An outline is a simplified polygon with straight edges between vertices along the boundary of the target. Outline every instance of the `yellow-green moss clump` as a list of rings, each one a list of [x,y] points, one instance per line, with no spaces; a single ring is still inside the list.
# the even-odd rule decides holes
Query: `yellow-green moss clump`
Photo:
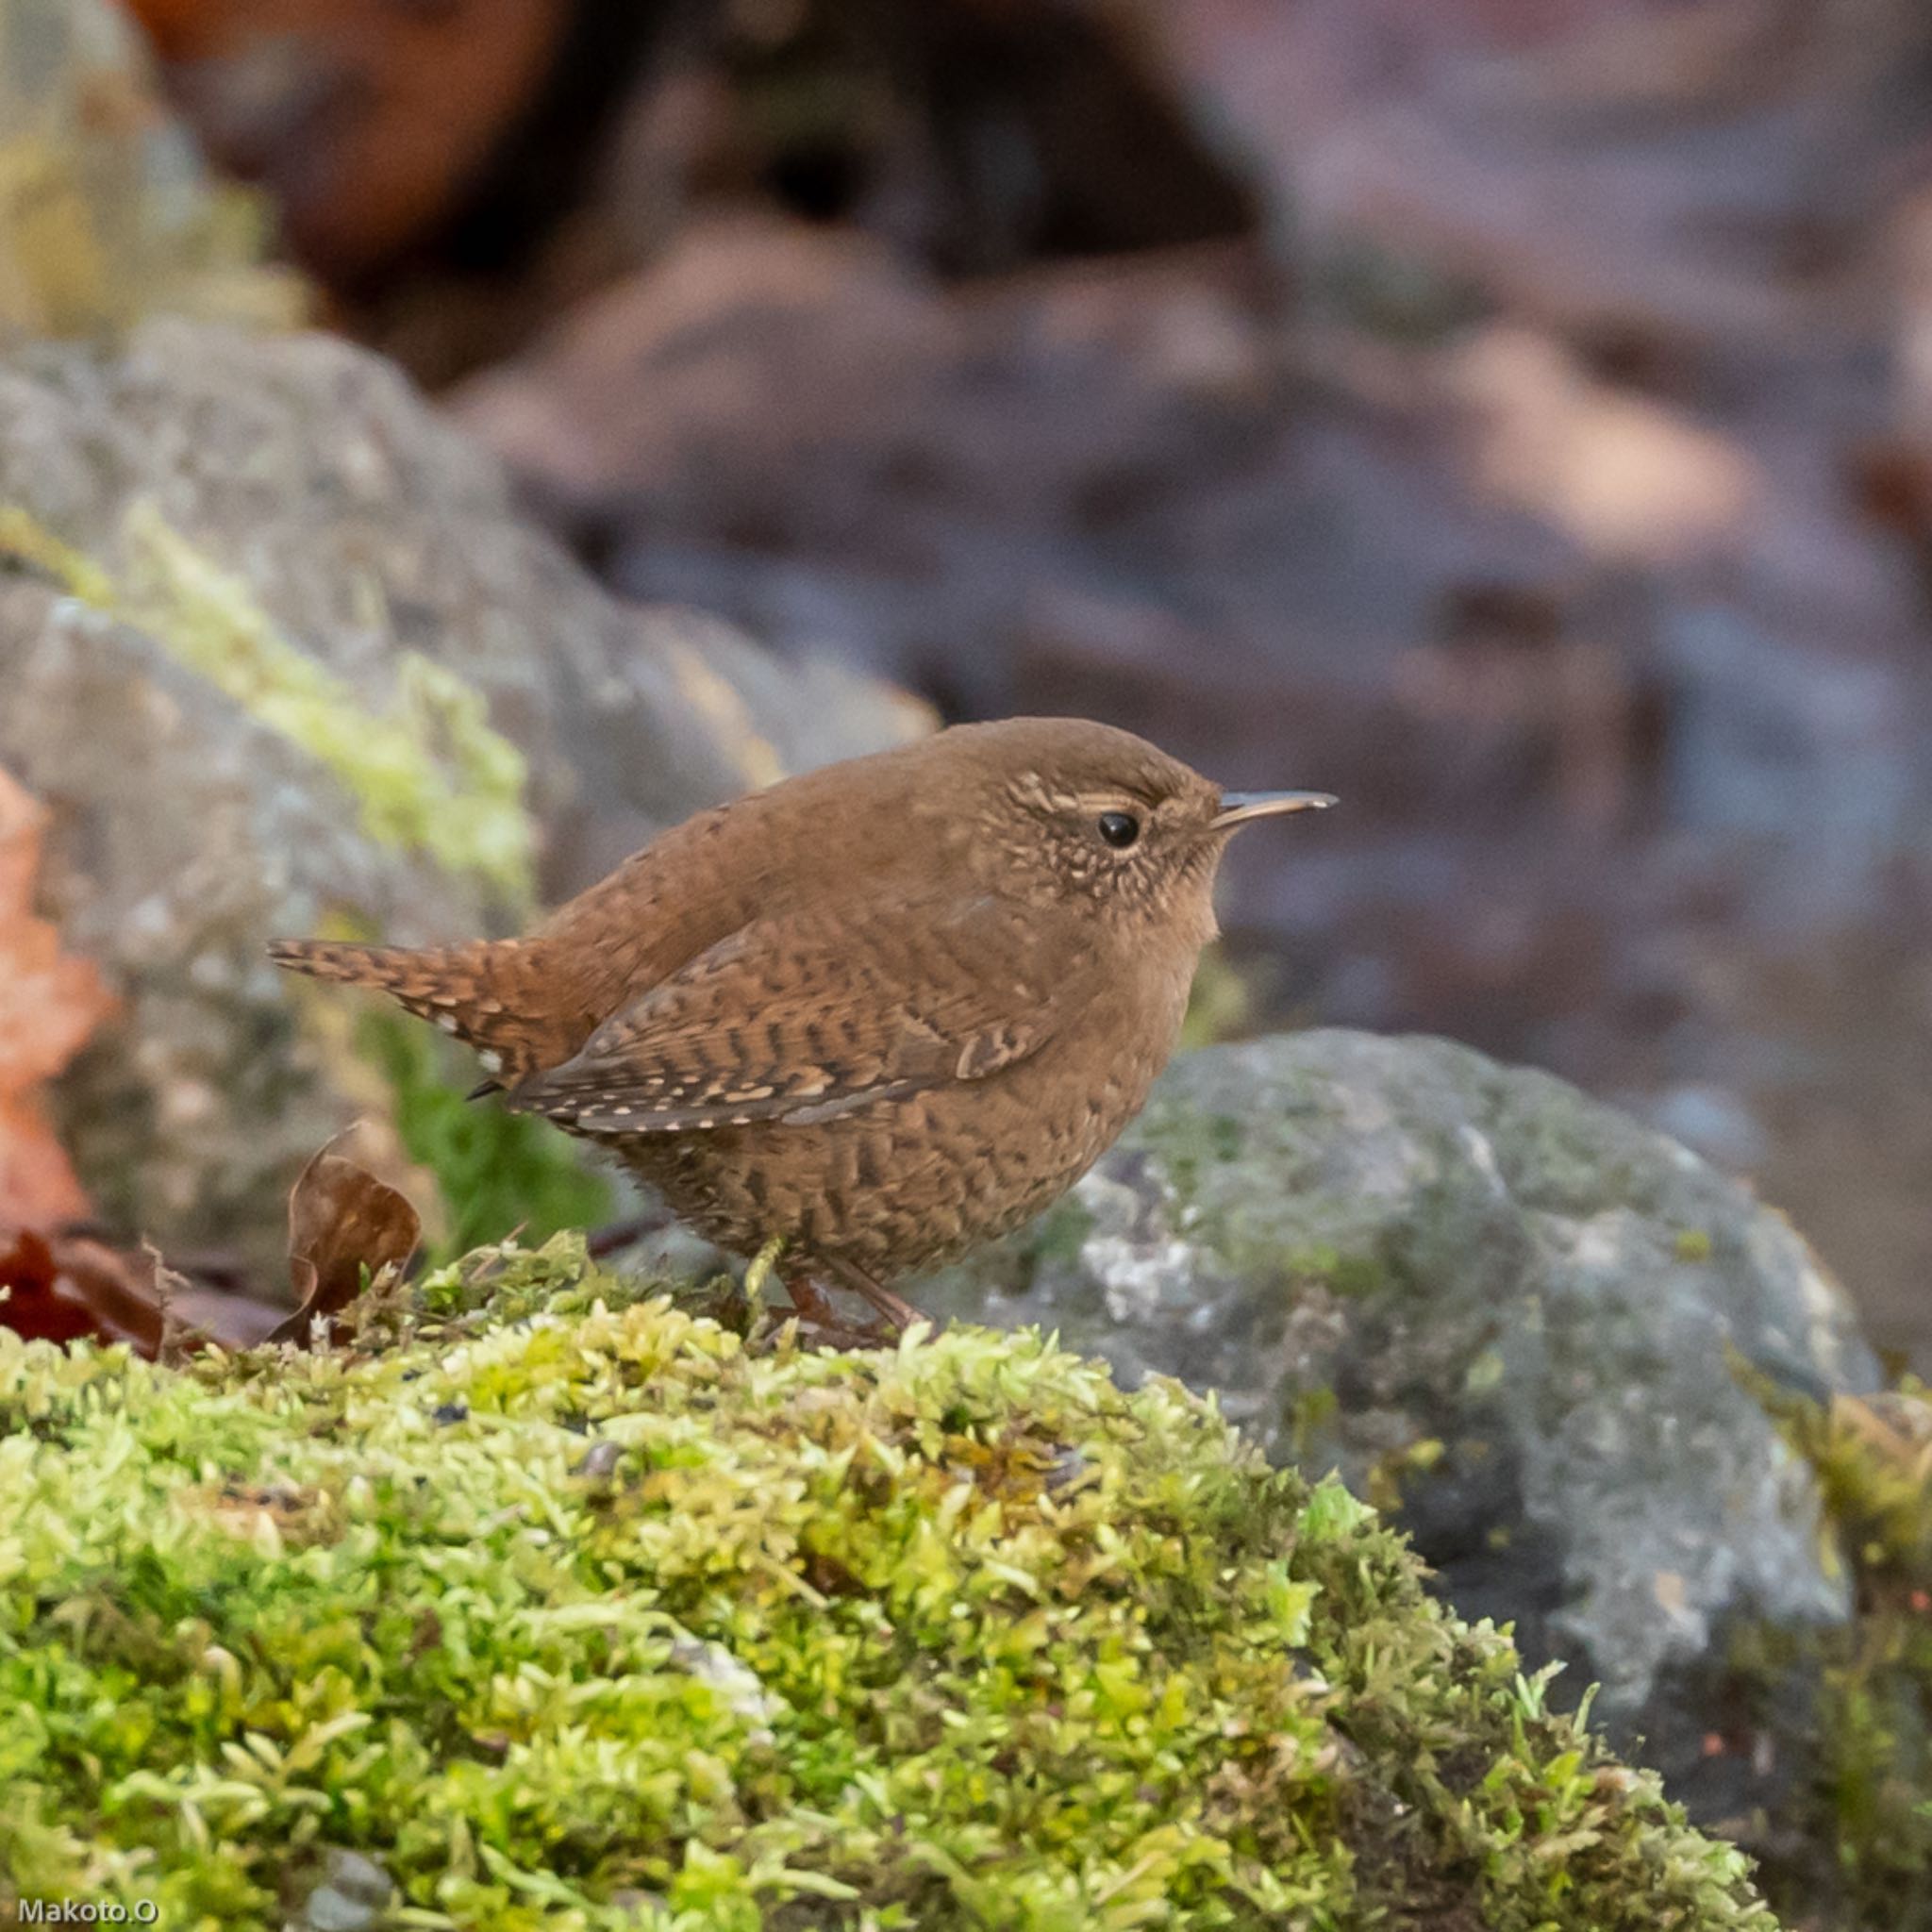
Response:
[[[1735,1659],[1746,1681],[1756,1678],[1760,1694],[1751,1719],[1798,1761],[1796,1785],[1760,1834],[1769,1890],[1807,1926],[1932,1932],[1932,1391],[1909,1376],[1900,1389],[1867,1398],[1839,1396],[1827,1407],[1766,1387],[1760,1392],[1820,1478],[1831,1551],[1854,1582],[1856,1615],[1844,1624],[1804,1631],[1748,1626],[1733,1634]]]
[[[0,1340],[0,1895],[155,1903],[167,1932],[274,1926],[1033,1928],[1033,1932],[1124,1932],[1132,1926],[1484,1929],[1772,1927],[1735,1851],[1691,1832],[1656,1789],[1544,1706],[1502,1636],[1457,1623],[1424,1596],[1407,1547],[1341,1489],[1266,1470],[1208,1405],[1164,1383],[1131,1395],[1041,1338],[960,1330],[879,1354],[749,1353],[732,1331],[584,1266],[578,1241],[433,1275],[380,1352],[156,1365]]]

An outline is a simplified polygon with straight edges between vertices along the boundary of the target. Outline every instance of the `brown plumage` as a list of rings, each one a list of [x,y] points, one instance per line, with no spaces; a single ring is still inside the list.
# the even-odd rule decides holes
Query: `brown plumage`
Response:
[[[1319,793],[1229,794],[1133,735],[1082,721],[1022,719],[950,729],[917,744],[815,771],[699,815],[663,835],[525,939],[424,950],[276,941],[277,963],[321,978],[376,987],[479,1050],[513,1108],[537,1112],[608,1147],[700,1232],[740,1255],[785,1236],[784,1274],[801,1308],[822,1313],[813,1276],[856,1288],[895,1321],[911,1313],[884,1283],[962,1252],[1036,1214],[1082,1174],[1137,1110],[1175,1042],[1198,951],[1214,933],[1211,887],[1229,832],[1249,818],[1330,803]]]

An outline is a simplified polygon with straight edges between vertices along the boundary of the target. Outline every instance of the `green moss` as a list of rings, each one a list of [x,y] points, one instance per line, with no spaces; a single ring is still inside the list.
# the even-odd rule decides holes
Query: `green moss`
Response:
[[[1037,1337],[960,1329],[881,1354],[750,1353],[731,1331],[584,1266],[580,1243],[562,1239],[537,1255],[483,1256],[428,1279],[380,1353],[202,1360],[179,1371],[0,1338],[0,1892],[154,1902],[170,1928],[280,1926],[351,1850],[376,1861],[406,1903],[386,1923],[472,1927],[1100,1928],[1769,1928],[1735,1850],[1707,1840],[1524,1679],[1507,1640],[1433,1605],[1404,1543],[1341,1489],[1267,1470],[1207,1404],[1162,1381],[1132,1394]]]
[[[1135,1140],[1151,1155],[1172,1204],[1171,1221],[1234,1274],[1279,1278],[1286,1290],[1319,1285],[1337,1296],[1353,1297],[1386,1291],[1393,1285],[1396,1273],[1378,1235],[1371,1228],[1358,1245],[1302,1238],[1306,1217],[1296,1214],[1292,1171],[1296,1155],[1265,1118],[1247,1118],[1187,1104],[1157,1092],[1134,1128]],[[1239,1162],[1265,1160],[1282,1170],[1281,1188],[1257,1194],[1228,1186],[1229,1175]],[[1316,1216],[1324,1232],[1330,1223]]]
[[[1319,1283],[1339,1297],[1364,1296],[1387,1286],[1388,1272],[1374,1256],[1357,1252],[1345,1254],[1327,1242],[1296,1250],[1281,1264],[1289,1275],[1304,1284]]]
[[[1159,1170],[1180,1211],[1180,1223],[1185,1226],[1201,1200],[1204,1183],[1211,1183],[1217,1172],[1251,1150],[1256,1125],[1226,1112],[1208,1112],[1192,1107],[1169,1103],[1158,1095],[1141,1116],[1137,1131],[1140,1139],[1159,1164]],[[1225,1215],[1215,1216],[1215,1233],[1224,1238],[1228,1232]],[[1278,1252],[1278,1234],[1270,1246]]]
[[[482,696],[455,675],[414,653],[401,653],[395,707],[389,713],[370,713],[350,686],[284,636],[242,578],[223,571],[168,525],[152,504],[136,503],[126,516],[123,538],[130,557],[129,583],[121,597],[128,619],[262,722],[328,767],[355,798],[369,836],[398,848],[425,851],[448,872],[472,874],[495,887],[519,912],[532,903],[533,827],[523,802],[526,768],[521,751],[488,726]]]
[[[1764,1848],[1767,1888],[1793,1920],[1831,1928],[1885,1928],[1885,1932],[1932,1932],[1932,1396],[1916,1381],[1868,1401],[1841,1396],[1825,1407],[1757,1381],[1753,1386],[1818,1475],[1825,1508],[1830,1558],[1851,1573],[1856,1615],[1844,1625],[1810,1631],[1745,1629],[1733,1641],[1740,1675],[1760,1687],[1759,1721],[1807,1752],[1806,1774]]]
[[[1287,1418],[1288,1441],[1291,1457],[1298,1464],[1306,1460],[1339,1414],[1340,1403],[1335,1391],[1324,1384],[1297,1391],[1289,1407]]]
[[[1254,985],[1217,944],[1203,952],[1191,986],[1180,1041],[1183,1051],[1235,1039],[1254,1029],[1256,1001]]]
[[[1029,1271],[1043,1265],[1074,1266],[1095,1225],[1095,1216],[1075,1194],[1069,1194],[1057,1203],[1052,1212],[1034,1222],[1022,1238],[1025,1245],[1025,1266]]]

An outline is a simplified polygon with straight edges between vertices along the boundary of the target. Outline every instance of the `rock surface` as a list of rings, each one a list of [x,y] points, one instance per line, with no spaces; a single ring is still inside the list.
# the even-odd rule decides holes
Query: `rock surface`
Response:
[[[1177,1062],[1123,1143],[1036,1229],[950,1275],[920,1299],[936,1311],[1048,1325],[1132,1378],[1158,1371],[1208,1390],[1276,1459],[1341,1472],[1357,1490],[1399,1495],[1402,1519],[1461,1614],[1512,1619],[1528,1657],[1564,1658],[1572,1696],[1593,1680],[1615,1734],[1639,1737],[1680,1793],[1724,1816],[1767,1795],[1788,1760],[1707,1751],[1706,1736],[1727,1731],[1725,1635],[1744,1621],[1796,1628],[1846,1618],[1848,1585],[1822,1561],[1818,1488],[1740,1370],[1811,1394],[1874,1388],[1877,1369],[1845,1302],[1787,1223],[1684,1148],[1541,1073],[1505,1068],[1447,1041],[1320,1031],[1202,1051]]]
[[[115,353],[42,346],[0,362],[0,501],[109,575],[142,568],[136,529],[162,525],[259,604],[295,651],[375,717],[396,707],[412,653],[461,679],[525,761],[541,897],[557,898],[585,883],[665,824],[779,773],[880,744],[921,727],[917,707],[829,667],[786,668],[714,620],[621,607],[513,513],[501,476],[380,360],[323,337],[258,337],[176,322],[154,322]],[[307,931],[331,913],[408,941],[501,928],[519,915],[512,899],[370,829],[357,796],[249,698],[227,694],[152,631],[54,591],[33,572],[0,580],[0,761],[53,811],[47,889],[75,945],[99,959],[125,998],[125,1015],[64,1089],[65,1128],[97,1202],[113,1220],[168,1241],[216,1241],[252,1255],[275,1251],[287,1178],[342,1119],[341,1084],[291,1050],[291,1007],[261,950],[271,931]]]

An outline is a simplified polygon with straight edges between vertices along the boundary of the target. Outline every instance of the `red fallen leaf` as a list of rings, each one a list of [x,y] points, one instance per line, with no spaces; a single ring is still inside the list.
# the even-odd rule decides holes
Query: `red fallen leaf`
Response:
[[[60,954],[57,929],[31,910],[45,824],[43,809],[4,770],[0,770],[0,1223],[48,1228],[85,1215],[87,1205],[79,1182],[39,1107],[36,1089],[66,1065],[114,1005],[94,965],[83,958]]]
[[[92,1239],[0,1226],[0,1324],[34,1341],[125,1342],[149,1360],[192,1352],[210,1342],[234,1350],[264,1343],[281,1317],[279,1309],[254,1298],[189,1280],[168,1269],[151,1247],[139,1255],[125,1254]]]
[[[112,1250],[84,1238],[51,1241],[29,1229],[0,1229],[0,1286],[8,1291],[0,1305],[0,1323],[27,1338],[65,1343],[82,1340],[126,1342],[150,1359],[159,1352],[165,1324],[161,1307],[137,1283],[125,1261]]]
[[[420,1218],[406,1197],[360,1167],[325,1147],[310,1160],[291,1190],[290,1257],[291,1281],[298,1303],[297,1311],[272,1330],[270,1340],[308,1345],[315,1318],[332,1316],[352,1305],[362,1291],[365,1269],[372,1284],[387,1270],[401,1270],[420,1242]]]

